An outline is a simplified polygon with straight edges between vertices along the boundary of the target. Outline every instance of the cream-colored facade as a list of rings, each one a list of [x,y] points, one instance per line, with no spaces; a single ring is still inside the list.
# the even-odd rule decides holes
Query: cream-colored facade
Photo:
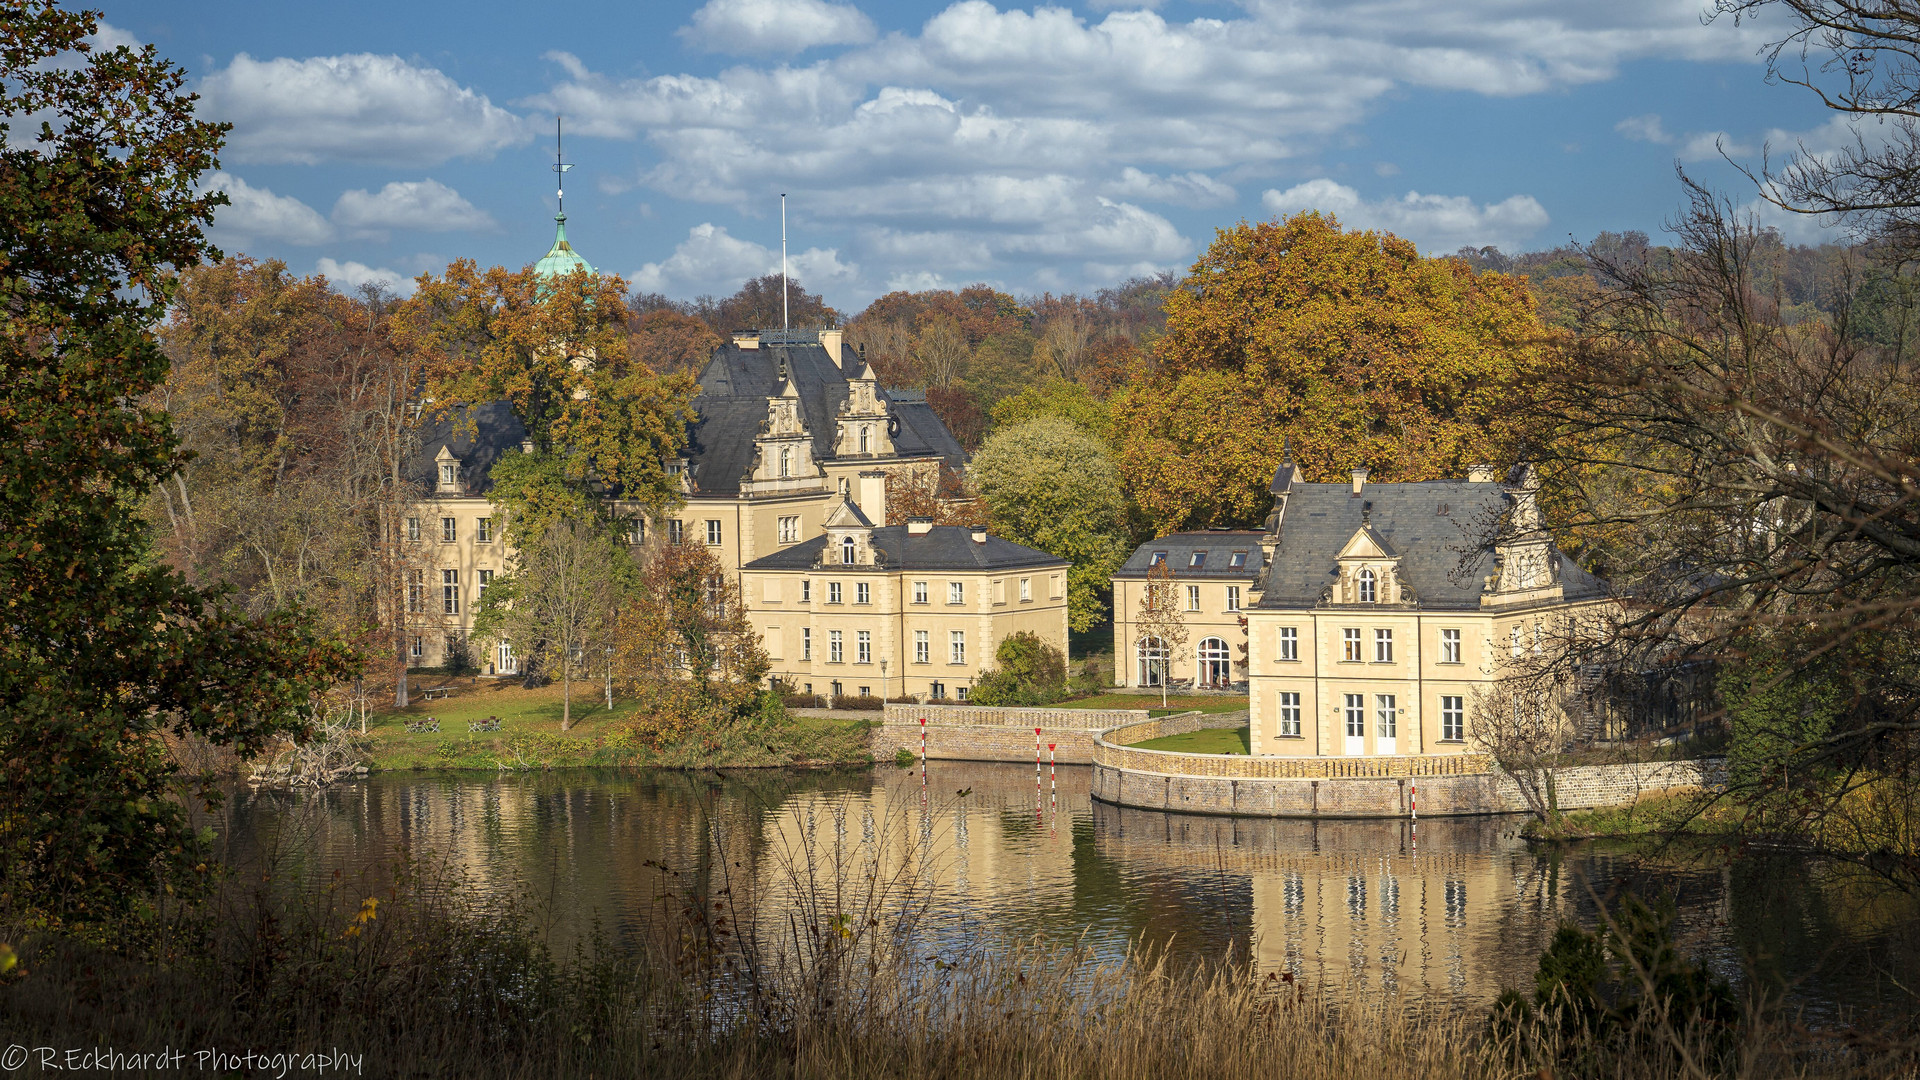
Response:
[[[741,574],[744,603],[771,659],[770,677],[797,691],[826,695],[912,696],[927,699],[964,700],[981,671],[992,666],[999,643],[1011,634],[1027,630],[1064,651],[1067,643],[1066,561],[974,530],[917,521],[904,526],[874,527],[853,503],[843,503],[824,524],[823,533],[789,550],[745,565]]]
[[[1258,602],[1263,533],[1247,530],[1211,530],[1202,532],[1176,533],[1141,546],[1113,576],[1115,684],[1122,687],[1159,688],[1164,680],[1171,687],[1225,689],[1244,687],[1247,677],[1247,612]],[[1150,603],[1150,575],[1162,566],[1167,570],[1161,583],[1171,591],[1165,599],[1177,610],[1188,640],[1181,647],[1163,650],[1137,648],[1143,635],[1142,618]]]

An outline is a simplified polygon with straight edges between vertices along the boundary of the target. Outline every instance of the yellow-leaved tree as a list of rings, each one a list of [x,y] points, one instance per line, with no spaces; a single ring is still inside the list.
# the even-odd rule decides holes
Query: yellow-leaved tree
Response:
[[[1343,230],[1332,216],[1309,211],[1285,219],[1225,228],[1166,302],[1167,333],[1157,344],[1158,367],[1114,398],[1112,436],[1127,489],[1156,535],[1188,528],[1258,523],[1270,507],[1269,484],[1288,444],[1306,479],[1327,482],[1365,466],[1377,481],[1409,481],[1463,474],[1469,464],[1510,460],[1527,439],[1518,403],[1553,348],[1524,278],[1475,270],[1456,258],[1424,258],[1409,241],[1385,233]]]

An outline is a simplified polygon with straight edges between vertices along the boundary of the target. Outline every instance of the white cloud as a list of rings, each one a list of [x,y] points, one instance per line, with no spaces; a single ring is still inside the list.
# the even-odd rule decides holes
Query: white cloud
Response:
[[[419,181],[389,183],[377,194],[358,189],[345,192],[338,199],[331,216],[341,226],[362,230],[381,231],[393,229],[432,231],[491,229],[496,227],[494,220],[448,186],[429,178]]]
[[[678,31],[682,38],[710,51],[744,55],[794,53],[815,46],[857,44],[874,40],[875,28],[871,20],[852,5],[827,3],[822,0],[710,0],[692,15],[692,25]]]
[[[1322,177],[1295,186],[1285,191],[1267,190],[1261,203],[1276,215],[1316,209],[1336,216],[1344,226],[1389,231],[1412,241],[1428,252],[1450,252],[1462,246],[1494,245],[1510,250],[1520,249],[1550,220],[1544,208],[1530,195],[1514,195],[1498,203],[1479,205],[1466,196],[1423,195],[1413,191],[1401,198],[1368,202],[1354,189]]]
[[[96,25],[96,31],[86,39],[97,50],[110,50],[123,46],[138,50],[143,43],[130,32],[109,23],[101,19]]]
[[[646,264],[630,276],[631,283],[640,291],[687,295],[733,291],[746,279],[780,271],[780,252],[755,242],[734,237],[724,227],[705,222],[690,229],[686,240],[677,245],[672,255],[661,262]],[[836,249],[811,248],[789,254],[789,273],[815,292],[829,285],[846,285],[858,276],[858,266],[842,261]]]
[[[316,272],[329,279],[330,283],[344,291],[353,291],[366,284],[377,284],[399,298],[409,296],[416,290],[415,282],[410,278],[388,268],[375,268],[353,260],[341,262],[329,257],[323,257],[317,263]]]
[[[1128,166],[1123,169],[1119,179],[1103,185],[1102,192],[1112,196],[1196,207],[1205,207],[1229,204],[1237,198],[1237,193],[1231,186],[1199,172],[1191,172],[1163,177]]]
[[[242,52],[228,66],[209,75],[198,89],[204,99],[198,115],[234,122],[225,155],[236,162],[313,164],[327,159],[402,165],[433,165],[455,157],[481,157],[526,140],[528,128],[519,117],[492,104],[486,96],[462,86],[437,69],[417,67],[396,56],[365,54],[258,61]]]
[[[281,243],[304,246],[320,244],[334,238],[334,228],[323,216],[295,197],[275,195],[270,189],[253,186],[231,173],[220,171],[202,177],[202,190],[226,192],[230,205],[216,208],[210,235],[214,242],[224,247],[242,247],[259,242]]]
[[[1630,140],[1661,144],[1670,144],[1675,138],[1664,130],[1662,119],[1658,114],[1646,114],[1623,119],[1616,124],[1614,130]]]

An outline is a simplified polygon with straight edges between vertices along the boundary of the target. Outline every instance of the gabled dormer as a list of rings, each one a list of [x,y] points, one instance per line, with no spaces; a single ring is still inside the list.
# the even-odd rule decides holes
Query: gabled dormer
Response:
[[[1327,602],[1339,604],[1377,604],[1400,605],[1415,603],[1416,599],[1411,588],[1404,583],[1400,571],[1401,555],[1387,538],[1372,526],[1369,512],[1363,512],[1363,523],[1344,544],[1336,556],[1337,581],[1328,588]]]
[[[806,423],[798,391],[790,380],[782,378],[773,395],[766,398],[767,414],[755,436],[755,457],[741,483],[741,491],[746,494],[781,493],[818,488],[823,473],[814,459],[811,433]]]
[[[875,566],[875,551],[872,545],[873,524],[852,500],[844,497],[827,516],[823,528],[828,540],[821,553],[821,564],[828,566]]]
[[[1516,465],[1501,488],[1509,503],[1501,532],[1493,545],[1498,569],[1487,578],[1488,591],[1482,598],[1483,606],[1564,599],[1564,587],[1561,556],[1543,522],[1538,505],[1539,482],[1532,464]]]
[[[885,398],[869,365],[861,358],[855,370],[848,375],[848,396],[838,412],[834,453],[836,458],[865,457],[890,457],[895,453],[892,438],[894,421]]]
[[[460,460],[444,444],[434,457],[436,478],[435,493],[443,495],[460,495],[463,491]]]

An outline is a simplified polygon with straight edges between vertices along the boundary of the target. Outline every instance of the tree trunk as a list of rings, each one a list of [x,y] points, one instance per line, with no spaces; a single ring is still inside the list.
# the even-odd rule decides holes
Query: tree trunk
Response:
[[[570,730],[572,723],[570,713],[570,692],[571,682],[570,665],[563,662],[562,667],[563,695],[563,717],[561,730],[564,732]]]

